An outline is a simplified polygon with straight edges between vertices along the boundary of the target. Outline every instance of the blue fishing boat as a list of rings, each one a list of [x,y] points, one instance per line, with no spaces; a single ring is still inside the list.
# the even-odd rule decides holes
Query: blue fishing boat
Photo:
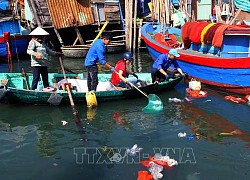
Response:
[[[177,48],[180,55],[177,59],[180,66],[184,72],[188,73],[189,77],[199,80],[205,84],[210,85],[225,91],[232,92],[245,95],[250,93],[250,35],[250,26],[244,25],[225,25],[219,26],[215,24],[208,23],[202,24],[202,22],[189,22],[183,26],[182,30],[171,27],[169,28],[162,28],[160,24],[156,23],[147,23],[142,28],[142,37],[145,42],[150,54],[154,60],[162,53],[168,53],[170,49]],[[206,34],[211,34],[214,36],[206,38]],[[218,26],[218,29],[211,28],[214,26]],[[213,32],[208,30],[213,29]]]
[[[30,38],[28,35],[28,31],[22,27],[19,20],[14,18],[11,11],[7,10],[4,10],[0,12],[0,56],[2,58],[9,58],[13,56],[21,55],[26,53],[27,48]]]

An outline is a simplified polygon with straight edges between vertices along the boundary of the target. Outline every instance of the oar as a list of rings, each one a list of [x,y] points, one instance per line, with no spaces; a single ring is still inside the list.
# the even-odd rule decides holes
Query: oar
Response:
[[[75,121],[78,123],[80,123],[80,118],[78,112],[75,107],[75,106],[71,93],[70,89],[66,76],[64,68],[62,61],[62,59],[63,58],[59,57],[60,64],[63,72],[64,78],[66,82],[66,90],[67,90],[70,101],[70,104],[72,108],[73,114],[75,118]]]
[[[148,105],[143,108],[142,111],[146,113],[152,113],[159,112],[163,110],[163,105],[161,100],[157,95],[153,94],[147,95],[146,93],[142,91],[132,83],[128,81],[122,76],[120,76],[118,72],[114,71],[119,77],[120,79],[126,83],[127,83],[131,86],[137,90],[142,94],[148,99]]]
[[[141,93],[147,98],[148,98],[148,95],[144,92],[139,89],[139,88],[129,81],[125,80],[127,79],[122,76],[121,77],[117,71],[114,71],[119,77],[123,82],[127,83],[132,87],[136,89]]]
[[[148,95],[142,91],[137,87],[135,85],[128,81],[122,76],[121,77],[117,71],[114,71],[119,77],[123,82],[128,83],[128,84],[136,89],[141,93],[147,98],[148,98]],[[106,64],[106,65],[110,70],[111,66],[107,63]]]
[[[29,86],[27,79],[26,74],[23,68],[22,69],[22,76],[24,77],[27,89],[28,91],[30,89]]]

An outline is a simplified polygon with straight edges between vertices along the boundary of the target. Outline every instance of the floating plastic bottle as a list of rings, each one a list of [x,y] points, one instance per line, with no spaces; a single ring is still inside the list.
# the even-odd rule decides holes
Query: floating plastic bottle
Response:
[[[198,137],[195,135],[187,135],[187,133],[183,132],[185,133],[180,132],[179,134],[178,132],[178,137],[181,138],[185,137],[186,139],[190,140],[194,140]]]
[[[184,132],[185,133],[180,132],[179,134],[178,132],[178,137],[182,138],[180,137],[186,137],[188,135]]]
[[[196,138],[196,136],[195,136],[189,135],[191,136],[187,136],[185,137],[189,140],[195,140]]]
[[[169,98],[169,102],[175,102],[176,103],[183,102],[183,100],[176,98]]]

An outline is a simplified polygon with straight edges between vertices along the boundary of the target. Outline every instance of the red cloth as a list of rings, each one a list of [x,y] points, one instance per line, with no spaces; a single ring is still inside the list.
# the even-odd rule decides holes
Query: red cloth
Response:
[[[119,73],[120,69],[121,70],[123,71],[122,77],[123,75],[125,78],[126,72],[126,64],[124,60],[120,60],[116,63],[115,67],[115,71]],[[114,72],[113,71],[111,81],[113,85],[116,85],[120,83],[120,79],[118,75]]]
[[[227,33],[237,33],[241,32],[245,33],[246,32],[250,32],[250,30],[249,26],[241,25],[230,25],[224,24],[220,26],[216,29],[214,39],[213,37],[212,44],[215,48],[216,47],[220,48],[222,45],[223,40],[223,36],[226,30]]]
[[[224,31],[231,25],[224,24],[222,25],[217,28],[215,32],[215,36],[213,37],[212,44],[215,48],[216,47],[220,48],[222,46]]]
[[[190,37],[190,34],[192,26],[193,26],[198,22],[186,22],[182,28],[182,40],[184,45],[184,49],[189,49],[191,45],[191,41],[189,35]]]
[[[214,25],[210,28],[209,28],[207,32],[204,37],[204,42],[205,44],[212,43],[213,37],[214,39],[215,32],[217,29],[219,27],[224,24],[220,23],[219,23]]]
[[[190,33],[190,40],[195,43],[198,44],[202,43],[201,42],[201,33],[202,31],[209,23],[205,21],[201,21],[203,22],[198,22],[193,26],[192,27]]]

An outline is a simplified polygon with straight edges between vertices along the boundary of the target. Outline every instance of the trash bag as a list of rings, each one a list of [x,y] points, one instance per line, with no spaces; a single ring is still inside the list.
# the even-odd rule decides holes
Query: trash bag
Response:
[[[149,94],[148,97],[149,102],[148,102],[147,106],[142,109],[143,112],[146,113],[155,113],[159,112],[163,110],[163,104],[161,100],[157,95],[153,94]]]

